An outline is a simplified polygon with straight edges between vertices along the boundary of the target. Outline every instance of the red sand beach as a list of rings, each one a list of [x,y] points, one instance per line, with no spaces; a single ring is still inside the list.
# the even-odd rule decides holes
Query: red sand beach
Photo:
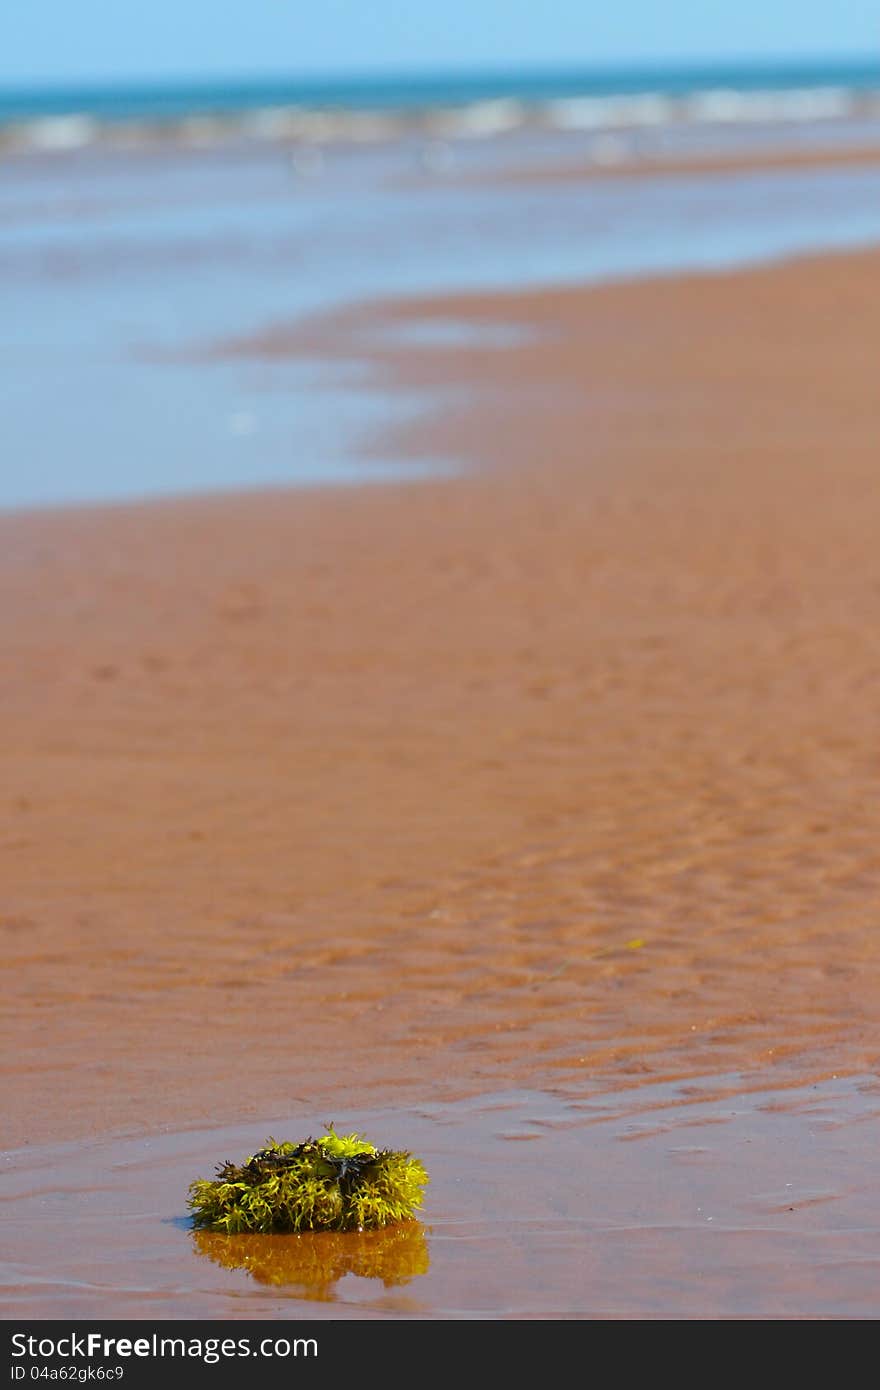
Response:
[[[374,368],[400,385],[467,387],[396,447],[469,461],[462,475],[407,485],[269,493],[3,516],[0,523],[4,775],[0,806],[3,870],[5,1148],[17,1150],[245,1125],[288,1114],[320,1121],[527,1093],[569,1104],[649,1100],[660,1086],[698,1085],[701,1099],[871,1080],[880,1059],[880,757],[880,496],[876,475],[880,254],[870,253],[692,279],[372,307],[315,327],[310,345],[278,334],[234,350],[277,355],[320,344],[360,355],[362,324],[438,317],[528,326],[531,335],[491,354],[478,346],[371,352]],[[841,1263],[831,1311],[877,1314],[864,1300],[865,1264],[880,1252],[876,1193],[861,1268]],[[848,1129],[846,1192],[871,1173],[874,1111]],[[770,1313],[828,1308],[799,1300],[812,1256],[788,1249],[790,1303],[777,1281]],[[654,1287],[622,1313],[683,1307]],[[677,1200],[660,1186],[643,1218],[651,1228]],[[719,1292],[710,1312],[756,1311]],[[567,1256],[560,1240],[542,1248],[548,1271]],[[537,1298],[532,1316],[560,1311]]]

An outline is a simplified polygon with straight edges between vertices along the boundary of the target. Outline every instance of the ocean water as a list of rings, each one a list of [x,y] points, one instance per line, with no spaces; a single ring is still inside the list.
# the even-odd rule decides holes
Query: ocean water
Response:
[[[877,113],[880,75],[880,54],[855,60],[800,63],[719,63],[694,66],[440,73],[315,80],[198,82],[131,86],[0,90],[0,134],[23,143],[77,142],[107,133],[169,133],[199,140],[234,128],[255,134],[340,136],[386,134],[391,130],[441,128],[462,135],[529,126],[560,128],[722,121],[803,120]]]
[[[508,289],[705,270],[880,243],[880,163],[730,172],[651,173],[653,158],[738,150],[880,146],[877,72],[852,66],[845,72],[793,72],[713,73],[592,78],[519,79],[515,93],[481,78],[435,87],[414,84],[269,91],[266,87],[90,94],[7,94],[0,102],[0,403],[4,433],[0,467],[0,506],[9,508],[259,486],[333,484],[422,476],[426,470],[459,468],[461,460],[410,463],[387,444],[388,431],[429,404],[411,395],[381,392],[356,360],[336,358],[290,362],[217,354],[217,346],[351,304],[398,296],[487,288]],[[509,180],[505,172],[592,162],[593,177],[583,180]],[[421,333],[415,324],[402,348],[452,347],[463,327],[452,322]]]

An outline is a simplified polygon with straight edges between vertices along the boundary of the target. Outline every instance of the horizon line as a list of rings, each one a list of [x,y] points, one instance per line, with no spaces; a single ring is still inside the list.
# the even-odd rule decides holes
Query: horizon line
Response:
[[[858,69],[880,72],[880,50],[874,54],[818,53],[792,58],[790,54],[715,56],[681,59],[665,58],[574,63],[453,65],[431,68],[348,69],[335,71],[297,72],[258,71],[220,72],[213,75],[187,75],[61,78],[43,77],[8,83],[0,77],[0,95],[90,93],[211,88],[221,85],[231,88],[256,85],[322,88],[343,85],[366,88],[381,83],[404,83],[423,86],[436,82],[557,78],[583,78],[615,75],[648,76],[665,74],[694,75],[710,70],[734,73],[748,69],[753,73],[762,69],[795,73],[807,71]]]

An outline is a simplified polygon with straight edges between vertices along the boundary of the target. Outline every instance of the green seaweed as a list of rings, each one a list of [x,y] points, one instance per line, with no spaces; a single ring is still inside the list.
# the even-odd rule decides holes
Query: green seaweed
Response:
[[[423,1189],[430,1179],[421,1162],[406,1151],[379,1150],[356,1134],[337,1135],[331,1123],[325,1135],[298,1143],[269,1140],[266,1146],[239,1165],[228,1161],[218,1167],[214,1179],[198,1179],[190,1184],[188,1201],[194,1227],[228,1233],[373,1230],[413,1218],[423,1199]]]

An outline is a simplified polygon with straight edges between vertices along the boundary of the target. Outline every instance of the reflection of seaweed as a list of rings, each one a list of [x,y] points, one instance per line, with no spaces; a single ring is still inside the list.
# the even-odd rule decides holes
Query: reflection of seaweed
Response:
[[[197,1229],[191,1234],[197,1251],[225,1268],[246,1270],[258,1283],[275,1286],[298,1285],[303,1297],[318,1301],[331,1301],[335,1296],[334,1285],[347,1274],[381,1280],[386,1288],[402,1285],[427,1272],[429,1265],[428,1247],[423,1228],[416,1220],[372,1231],[354,1232],[309,1232],[297,1234],[227,1234]]]
[[[298,1144],[272,1141],[242,1164],[223,1163],[212,1180],[197,1179],[190,1184],[189,1199],[194,1225],[231,1234],[242,1232],[284,1232],[310,1230],[361,1231],[383,1227],[411,1219],[422,1202],[428,1175],[421,1163],[406,1151],[378,1150],[355,1134],[339,1136],[330,1125],[327,1135]]]

